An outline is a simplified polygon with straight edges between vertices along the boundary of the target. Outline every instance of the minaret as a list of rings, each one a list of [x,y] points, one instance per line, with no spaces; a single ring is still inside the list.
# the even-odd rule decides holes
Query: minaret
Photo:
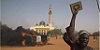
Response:
[[[49,9],[49,25],[51,31],[52,23],[52,6],[50,4]]]

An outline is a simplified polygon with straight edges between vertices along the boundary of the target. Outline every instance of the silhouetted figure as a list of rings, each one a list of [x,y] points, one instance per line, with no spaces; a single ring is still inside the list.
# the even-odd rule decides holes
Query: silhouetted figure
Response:
[[[58,37],[59,36],[56,36],[56,40]]]
[[[76,38],[74,33],[75,29],[75,22],[76,16],[78,12],[76,10],[75,14],[74,12],[71,20],[70,24],[71,25],[66,28],[66,32],[63,37],[64,41],[71,47],[71,50],[92,50],[94,49],[88,46],[87,45],[89,41],[89,35],[87,31],[83,30],[82,30],[78,33],[79,37],[77,38]]]
[[[94,43],[96,41],[96,37],[97,36],[93,35]]]

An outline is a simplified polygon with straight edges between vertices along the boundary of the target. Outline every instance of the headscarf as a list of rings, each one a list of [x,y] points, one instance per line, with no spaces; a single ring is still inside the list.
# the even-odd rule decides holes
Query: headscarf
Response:
[[[86,34],[89,36],[89,34],[86,30],[83,30],[79,31],[78,35],[80,36],[81,35],[85,33]]]

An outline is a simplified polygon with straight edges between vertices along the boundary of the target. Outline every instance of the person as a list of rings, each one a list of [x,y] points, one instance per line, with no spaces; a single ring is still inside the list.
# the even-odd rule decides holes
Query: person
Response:
[[[94,43],[96,41],[96,37],[97,36],[93,35]]]
[[[56,40],[58,38],[57,34],[56,36]]]
[[[87,45],[89,41],[89,33],[87,31],[83,30],[79,31],[78,36],[78,38],[76,37],[74,31],[75,33],[75,22],[76,16],[78,13],[78,11],[75,11],[73,14],[70,24],[66,29],[66,34],[65,32],[63,38],[66,43],[70,46],[71,50],[94,50],[94,49],[88,46]]]

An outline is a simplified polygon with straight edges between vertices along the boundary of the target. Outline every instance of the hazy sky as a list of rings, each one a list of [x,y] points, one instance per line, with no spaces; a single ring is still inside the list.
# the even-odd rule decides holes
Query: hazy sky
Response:
[[[38,23],[43,20],[43,22],[44,20],[47,25],[49,21],[48,19],[49,17],[48,11],[49,13],[49,5],[52,5],[53,16],[52,18],[53,22],[53,26],[56,28],[62,29],[62,31],[65,31],[65,26],[66,28],[69,24],[72,16],[71,8],[70,10],[70,4],[80,1],[81,1],[83,9],[80,11],[79,12],[76,19],[76,31],[82,30],[86,30],[91,33],[99,30],[99,12],[97,6],[96,0],[1,0],[1,21],[3,24],[7,24],[10,27],[14,29],[18,27],[19,26],[23,26],[25,28],[30,28],[31,26],[35,26],[36,24],[37,23]]]
[[[0,1],[0,22],[1,20],[1,0]]]

